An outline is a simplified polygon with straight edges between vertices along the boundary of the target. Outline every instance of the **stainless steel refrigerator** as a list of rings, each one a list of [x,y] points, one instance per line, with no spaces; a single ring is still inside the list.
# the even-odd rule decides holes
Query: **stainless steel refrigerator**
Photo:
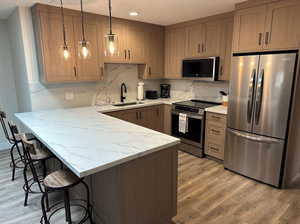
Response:
[[[270,54],[233,56],[230,86],[226,140],[225,160],[224,162],[225,168],[274,186],[278,187],[280,186],[286,140],[294,78],[297,57],[297,53],[280,53],[278,54]]]

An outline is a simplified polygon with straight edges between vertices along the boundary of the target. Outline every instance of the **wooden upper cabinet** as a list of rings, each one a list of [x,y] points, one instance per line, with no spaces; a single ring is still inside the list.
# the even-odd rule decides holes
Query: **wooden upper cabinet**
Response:
[[[82,39],[81,17],[77,17],[79,18],[74,18],[75,22],[74,24],[74,28],[76,36],[76,52],[78,57],[77,60],[77,71],[78,79],[84,81],[97,81],[102,79],[102,66],[100,63],[100,56],[102,49],[100,46],[99,40],[101,39],[101,35],[99,27],[99,23],[95,20],[90,19],[85,21],[85,35],[86,39],[89,43],[89,48],[91,56],[85,59],[79,56],[80,47],[79,43]]]
[[[251,52],[260,51],[283,50],[299,49],[300,45],[300,0],[282,0],[250,8],[238,10],[235,15],[234,28],[234,52]]]
[[[130,22],[128,26],[128,44],[127,48],[128,54],[128,60],[135,63],[145,63],[146,55],[146,29],[144,24]]]
[[[145,40],[146,60],[145,58],[146,64],[144,65],[139,65],[139,68],[140,78],[147,79],[160,79],[164,77],[164,37],[165,39],[164,32],[164,28],[159,26],[148,26],[146,35]]]
[[[222,29],[221,28],[223,24],[221,21],[212,21],[214,22],[209,22],[204,24],[205,29],[204,36],[204,41],[205,39],[204,45],[202,51],[202,55],[209,56],[218,56],[220,55],[221,47],[221,33]]]
[[[86,38],[90,43],[90,49],[92,50],[92,54],[90,58],[84,60],[79,57],[79,42],[81,39],[81,26],[80,13],[72,10],[66,10],[64,19],[66,31],[66,39],[70,54],[67,60],[63,58],[63,41],[62,20],[59,8],[46,5],[37,4],[32,9],[35,36],[36,40],[39,65],[39,69],[42,81],[46,83],[63,83],[72,82],[97,81],[102,78],[101,67],[102,63],[99,54],[99,25],[97,22],[99,16],[87,13],[85,22],[86,34]],[[95,19],[90,19],[90,15]]]
[[[220,37],[221,37],[220,54],[220,59],[219,76],[219,80],[223,80],[227,81],[230,80],[230,76],[231,70],[230,71],[231,66],[232,52],[232,48],[233,28],[233,19],[232,18],[228,19],[227,19],[222,22],[222,29]]]
[[[235,52],[247,52],[261,50],[263,47],[263,40],[264,30],[266,18],[266,5],[262,5],[264,6],[260,6],[252,8],[240,10],[236,12],[234,20],[234,44],[233,48]]]
[[[182,65],[182,61],[186,55],[185,53],[186,51],[186,39],[187,41],[186,29],[184,26],[183,28],[179,28],[169,29],[166,30],[165,39],[165,78],[174,79],[178,79],[182,77],[181,73]]]
[[[265,41],[264,41],[266,49],[278,50],[283,49],[295,49],[300,47],[300,0],[287,0],[273,3],[268,5],[267,10],[267,17],[265,37]]]
[[[37,48],[38,50],[40,71],[44,82],[54,83],[59,82],[73,82],[77,80],[76,73],[76,55],[74,46],[75,42],[74,38],[73,21],[73,17],[69,16],[65,16],[65,24],[66,30],[67,44],[69,47],[70,56],[66,61],[63,56],[63,45],[64,45],[61,19],[60,15],[52,13],[47,13],[41,12],[35,15],[36,20],[35,29],[36,27]]]
[[[199,24],[197,24],[187,27],[187,57],[194,57],[201,56],[203,53],[205,49],[205,26],[201,23]]]

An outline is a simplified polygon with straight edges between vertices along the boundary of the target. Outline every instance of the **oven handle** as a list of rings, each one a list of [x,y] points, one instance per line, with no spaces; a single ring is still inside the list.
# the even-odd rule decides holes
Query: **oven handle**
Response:
[[[180,112],[176,111],[172,111],[172,114],[177,115],[181,114],[179,113],[187,114],[188,119],[189,118],[192,118],[200,120],[203,120],[203,116],[201,115],[196,115],[189,113]]]

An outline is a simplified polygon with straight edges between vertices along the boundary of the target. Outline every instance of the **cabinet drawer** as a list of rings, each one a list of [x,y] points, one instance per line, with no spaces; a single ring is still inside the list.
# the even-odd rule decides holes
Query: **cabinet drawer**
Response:
[[[223,126],[226,126],[226,117],[227,119],[226,115],[219,114],[213,113],[208,112],[206,115],[206,120],[209,122],[213,122]]]
[[[224,142],[225,138],[225,126],[219,125],[215,124],[217,123],[209,122],[209,120],[206,124],[206,138],[214,139],[215,140],[220,142]]]
[[[210,156],[212,156],[221,160],[224,160],[224,143],[218,143],[209,139],[207,139],[205,146],[205,153]]]

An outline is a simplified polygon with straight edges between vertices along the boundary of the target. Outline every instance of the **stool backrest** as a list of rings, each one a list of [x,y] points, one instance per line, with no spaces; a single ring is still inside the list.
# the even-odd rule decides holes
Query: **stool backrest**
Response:
[[[5,112],[4,111],[0,111],[0,122],[4,133],[7,140],[12,144],[13,144],[10,138],[9,134],[7,130],[7,127],[5,121],[7,117]]]
[[[17,142],[17,137],[15,136],[19,134],[19,132],[18,128],[13,122],[9,121],[7,122],[11,133],[11,135],[14,141]]]

